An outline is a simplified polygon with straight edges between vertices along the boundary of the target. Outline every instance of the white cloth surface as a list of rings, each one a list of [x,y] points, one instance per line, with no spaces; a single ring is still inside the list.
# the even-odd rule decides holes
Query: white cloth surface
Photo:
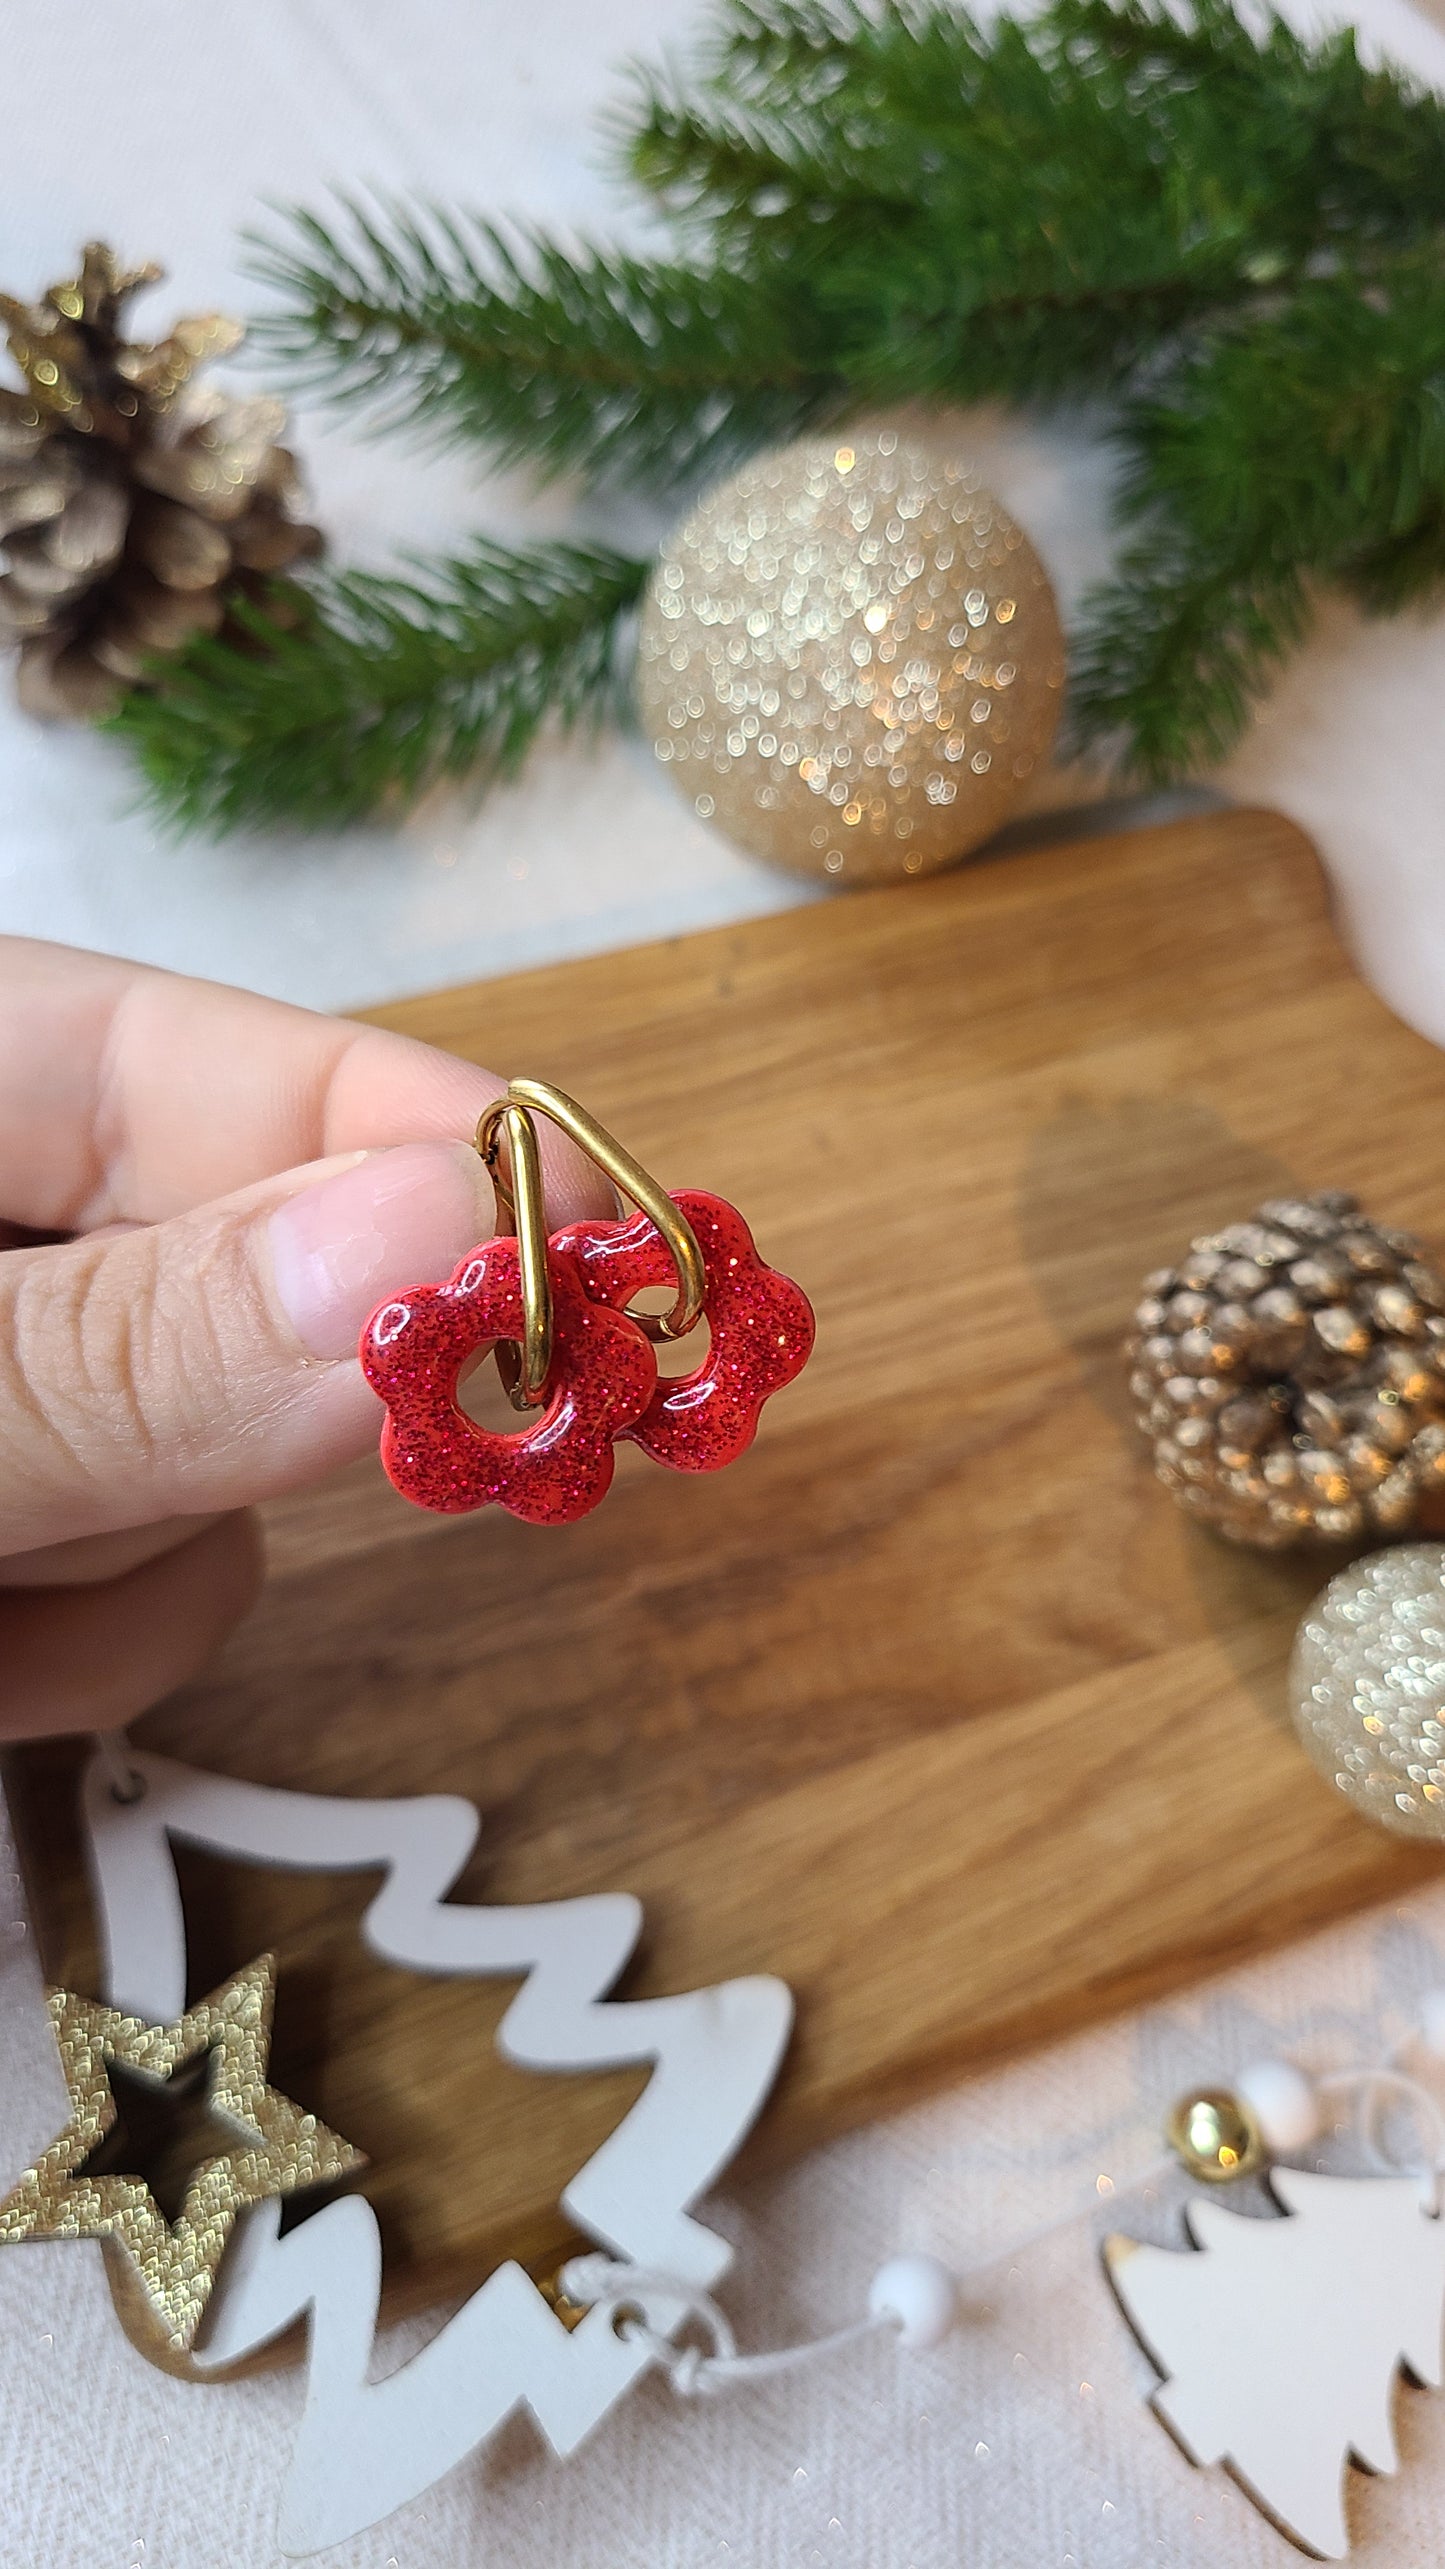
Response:
[[[905,2360],[882,2344],[692,2409],[648,2385],[572,2465],[547,2461],[523,2427],[388,2526],[333,2555],[340,2569],[691,2569],[833,2563],[844,2569],[1263,2568],[1298,2558],[1219,2473],[1193,2473],[1142,2404],[1150,2376],[1100,2279],[1089,2203],[1155,2158],[1158,2109],[1183,2084],[1280,2049],[1341,2063],[1372,2056],[1402,2027],[1413,1993],[1445,1976],[1445,1895],[1436,1893],[972,2085],[739,2193],[722,2209],[742,2248],[730,2304],[748,2346],[838,2324],[860,2310],[873,2268],[897,2246],[927,2247],[965,2266],[1079,2207],[1075,2219],[978,2283],[965,2325],[938,2355]],[[416,189],[568,225],[621,226],[594,119],[628,57],[679,42],[701,13],[694,0],[321,0],[253,0],[244,13],[170,0],[8,0],[4,282],[26,291],[66,271],[89,235],[171,266],[150,312],[250,303],[235,244],[263,199],[317,201],[327,181]],[[317,841],[167,842],[137,810],[125,761],[107,742],[25,724],[0,692],[0,927],[89,944],[333,1007],[782,907],[807,895],[698,824],[632,742],[550,752],[478,813],[443,798],[400,828]],[[300,2375],[197,2390],[151,2372],[118,2335],[94,2248],[51,2245],[0,2256],[0,2560],[34,2569],[274,2569],[273,2511]],[[1403,1015],[1445,1039],[1445,618],[1372,626],[1331,605],[1221,784],[1294,813],[1321,845],[1365,969]],[[307,416],[298,425],[316,510],[342,559],[568,523],[573,499]],[[1080,435],[976,415],[956,430],[1044,552],[1067,605],[1105,560],[1106,455]],[[0,1883],[0,2184],[58,2128],[62,2099],[13,1873]],[[1353,2486],[1358,2559],[1412,2569],[1445,2559],[1445,2401],[1401,2393],[1402,2475]],[[1445,35],[1403,0],[1361,0],[1365,42],[1445,82]]]

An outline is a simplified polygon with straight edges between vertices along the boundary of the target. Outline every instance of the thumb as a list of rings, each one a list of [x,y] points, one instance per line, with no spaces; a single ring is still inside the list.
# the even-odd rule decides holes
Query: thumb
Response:
[[[356,1362],[357,1337],[374,1304],[420,1280],[446,1275],[495,1226],[491,1183],[475,1151],[435,1141],[355,1154],[267,1181],[231,1198],[116,1236],[0,1255],[0,1554],[179,1516],[228,1510],[297,1486],[364,1451],[379,1435],[380,1409]]]

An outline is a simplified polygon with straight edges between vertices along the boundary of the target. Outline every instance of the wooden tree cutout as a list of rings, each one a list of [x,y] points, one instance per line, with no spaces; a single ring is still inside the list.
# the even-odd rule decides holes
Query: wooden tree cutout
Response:
[[[1344,2558],[1350,2549],[1343,2501],[1347,2461],[1383,2474],[1398,2467],[1390,2407],[1399,2368],[1427,2387],[1442,2387],[1442,2323],[1445,2319],[1445,2222],[1435,2216],[1433,2179],[1346,2179],[1280,2167],[1269,2180],[1287,2218],[1246,2217],[1208,2199],[1191,2200],[1185,2218],[1196,2253],[1165,2250],[1117,2235],[1105,2241],[1105,2261],[1120,2305],[1165,2379],[1152,2404],[1195,2464],[1226,2463],[1259,2506],[1304,2549],[1326,2559]]]
[[[761,1974],[655,1999],[610,1998],[643,1923],[639,1902],[619,1892],[517,1906],[458,1903],[447,1897],[477,1838],[478,1813],[457,1796],[354,1801],[245,1784],[132,1750],[143,1794],[117,1803],[101,1758],[86,1770],[82,1809],[109,2003],[158,2023],[185,2006],[187,1941],[172,1844],[198,1845],[285,1869],[386,1871],[362,1924],[371,1949],[415,1971],[521,1981],[495,2039],[507,2058],[537,2071],[578,2071],[645,2060],[653,2072],[640,2097],[563,2192],[564,2209],[591,2240],[648,2275],[634,2297],[650,2328],[666,2335],[685,2315],[676,2286],[709,2288],[727,2271],[733,2251],[690,2210],[733,2155],[773,2083],[788,2038],[793,2004],[783,1983]],[[214,2322],[201,2362],[220,2368],[308,2321],[308,2389],[277,2528],[283,2554],[298,2559],[352,2538],[431,2486],[523,2406],[559,2455],[573,2452],[654,2359],[648,2339],[616,2330],[602,2305],[568,2330],[518,2263],[506,2261],[415,2356],[378,2382],[370,2379],[381,2284],[381,2233],[361,2195],[324,2205],[283,2238],[273,2202],[239,2224],[213,2304]]]

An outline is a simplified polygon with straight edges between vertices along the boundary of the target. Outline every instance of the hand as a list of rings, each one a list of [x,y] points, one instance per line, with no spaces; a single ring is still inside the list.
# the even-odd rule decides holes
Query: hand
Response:
[[[0,1257],[0,1737],[118,1725],[190,1677],[255,1599],[262,1563],[250,1504],[306,1483],[375,1443],[382,1413],[355,1360],[357,1334],[374,1304],[411,1283],[443,1277],[495,1225],[491,1181],[465,1138],[503,1083],[489,1073],[409,1040],[210,985],[42,943],[0,938],[0,1214],[6,1246]],[[549,1212],[558,1223],[611,1209],[609,1192],[559,1135],[542,1136]]]

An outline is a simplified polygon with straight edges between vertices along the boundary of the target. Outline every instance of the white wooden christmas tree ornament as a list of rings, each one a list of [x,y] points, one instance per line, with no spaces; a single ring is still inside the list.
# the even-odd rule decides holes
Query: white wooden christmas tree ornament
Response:
[[[770,2090],[788,2040],[793,2005],[783,1982],[759,1975],[668,1998],[610,2003],[606,1995],[632,1952],[642,1922],[639,1902],[623,1893],[516,1907],[461,1906],[445,1900],[477,1838],[477,1812],[454,1796],[358,1802],[247,1785],[134,1752],[137,1798],[118,1800],[108,1764],[98,1756],[84,1778],[83,1818],[110,2004],[152,2023],[180,2016],[186,1999],[186,1938],[172,1845],[177,1842],[284,1869],[386,1871],[362,1925],[372,1950],[410,1969],[446,1975],[526,1975],[496,2037],[508,2060],[541,2071],[582,2071],[649,2061],[653,2073],[640,2098],[563,2194],[569,2218],[616,2257],[665,2280],[633,2295],[646,2326],[629,2337],[601,2305],[569,2331],[519,2264],[503,2264],[416,2357],[381,2382],[368,2381],[381,2287],[381,2240],[374,2213],[359,2195],[330,2203],[280,2238],[278,2205],[266,2202],[242,2220],[223,2268],[201,2361],[219,2367],[253,2351],[305,2317],[310,2331],[307,2393],[278,2528],[284,2554],[300,2558],[355,2536],[425,2490],[525,2406],[558,2455],[573,2452],[657,2354],[657,2346],[731,2264],[729,2245],[692,2217],[690,2207],[730,2160]]]
[[[1267,2180],[1284,2218],[1236,2213],[1218,2199],[1191,2199],[1185,2217],[1194,2252],[1166,2250],[1116,2234],[1105,2242],[1106,2269],[1125,2313],[1165,2380],[1152,2399],[1156,2411],[1195,2464],[1225,2463],[1252,2497],[1303,2549],[1328,2560],[1348,2556],[1344,2481],[1349,2460],[1380,2474],[1398,2468],[1391,2412],[1400,2367],[1428,2388],[1442,2387],[1442,2323],[1445,2319],[1445,2222],[1437,2217],[1433,2176],[1341,2177],[1280,2167]]]

